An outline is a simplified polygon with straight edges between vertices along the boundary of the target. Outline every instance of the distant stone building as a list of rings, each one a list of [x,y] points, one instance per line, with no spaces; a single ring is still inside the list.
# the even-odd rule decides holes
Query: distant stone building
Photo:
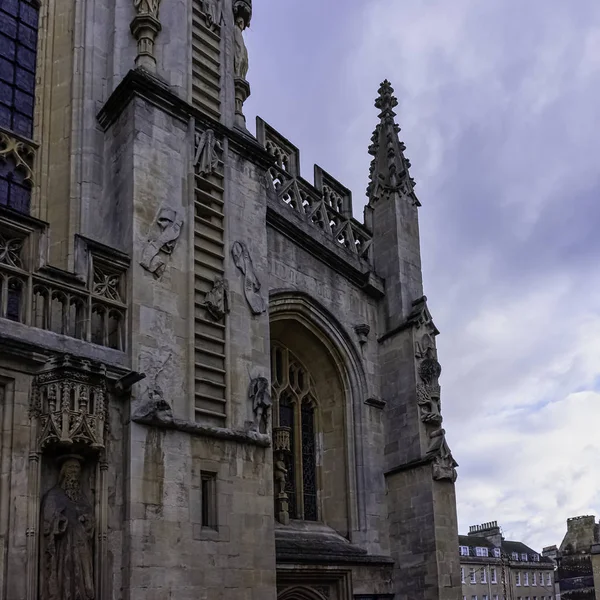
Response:
[[[561,600],[591,600],[600,598],[598,584],[600,561],[600,524],[596,523],[595,517],[587,515],[567,519],[567,531],[556,553],[557,571],[557,582],[560,590]]]
[[[554,583],[554,566],[551,560],[542,556],[521,542],[505,540],[496,521],[479,525],[471,526],[468,535],[459,535],[459,550],[461,565],[461,578],[463,594],[463,600],[555,600]]]
[[[354,218],[351,191],[318,165],[311,183],[301,175],[299,148],[260,118],[254,135],[247,129],[243,105],[250,93],[244,32],[252,17],[251,0],[0,0],[0,600],[459,600],[460,584],[455,493],[456,466],[442,427],[436,330],[423,290],[417,198],[395,118],[396,99],[387,80],[379,89],[369,152],[372,156],[364,219]],[[279,73],[278,82],[300,75]]]

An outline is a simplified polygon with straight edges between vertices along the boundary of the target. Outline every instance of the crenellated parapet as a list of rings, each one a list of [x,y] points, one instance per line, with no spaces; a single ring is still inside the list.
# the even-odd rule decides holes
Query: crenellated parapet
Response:
[[[368,227],[353,218],[352,207],[352,194],[349,190],[320,167],[315,165],[314,184],[311,184],[301,176],[300,167],[299,149],[261,119],[257,117],[257,138],[260,143],[274,159],[274,164],[268,169],[269,183],[275,193],[278,203],[286,205],[314,229],[315,235],[319,232],[354,256],[370,265],[372,261],[371,253],[372,237]]]

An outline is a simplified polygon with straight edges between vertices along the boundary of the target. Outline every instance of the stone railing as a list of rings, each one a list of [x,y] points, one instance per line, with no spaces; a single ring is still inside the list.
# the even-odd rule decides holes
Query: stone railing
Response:
[[[0,317],[63,335],[120,350],[125,350],[125,328],[126,308],[124,292],[124,279],[127,263],[119,257],[104,255],[88,249],[86,269],[87,276],[81,276],[48,266],[35,267],[41,253],[39,224],[29,217],[22,219],[34,223],[34,227],[25,226],[17,220],[6,219],[0,214]]]
[[[300,215],[307,223],[323,232],[328,237],[354,255],[370,263],[371,257],[372,236],[367,227],[352,217],[352,197],[350,191],[319,167],[315,165],[315,181],[313,186],[300,176],[299,150],[261,119],[257,119],[257,139],[273,157],[275,163],[269,170],[270,179],[279,200]]]

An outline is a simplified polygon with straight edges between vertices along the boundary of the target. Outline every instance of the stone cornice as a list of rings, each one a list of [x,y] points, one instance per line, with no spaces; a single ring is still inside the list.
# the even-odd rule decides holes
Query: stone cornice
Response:
[[[317,230],[302,221],[299,216],[277,200],[268,197],[267,204],[267,225],[278,231],[295,242],[300,247],[331,268],[339,273],[371,297],[379,299],[385,295],[384,281],[370,269],[369,265],[349,254],[342,248],[336,248],[333,242],[324,237],[321,240]]]
[[[228,138],[230,149],[238,153],[259,166],[266,168],[274,163],[274,159],[258,143],[249,133],[245,133],[237,129],[228,128],[219,121],[207,115],[174,93],[164,81],[142,69],[137,69],[129,71],[110,96],[98,113],[97,119],[104,132],[115,122],[133,99],[139,97],[174,117],[186,123],[192,118],[204,127],[213,129],[217,135]]]
[[[153,415],[141,417],[133,417],[131,420],[136,423],[166,429],[179,431],[198,436],[215,438],[267,448],[271,446],[271,440],[269,436],[251,431],[241,431],[224,428],[209,426],[194,422],[176,418],[168,419],[158,417]]]

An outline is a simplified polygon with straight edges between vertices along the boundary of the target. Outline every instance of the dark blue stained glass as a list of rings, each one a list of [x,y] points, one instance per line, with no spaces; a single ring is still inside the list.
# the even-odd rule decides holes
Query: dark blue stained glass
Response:
[[[17,133],[23,136],[27,137],[31,137],[32,133],[32,119],[21,114],[17,112],[13,112],[13,125],[12,130]]]
[[[32,28],[37,29],[38,25],[38,10],[29,4],[25,2],[21,1],[20,14],[20,18],[24,23]]]
[[[30,115],[33,113],[33,109],[34,99],[32,95],[21,91],[19,89],[15,89],[14,101],[16,109],[20,112]]]
[[[13,88],[10,84],[0,81],[0,101],[5,104],[12,104],[13,100]]]
[[[2,179],[0,174],[0,205],[4,206],[8,206],[9,185],[9,181]]]
[[[36,70],[35,69],[35,53],[24,46],[18,45],[17,50],[17,60],[20,65],[32,71]]]
[[[288,496],[289,510],[290,517],[294,519],[298,518],[297,511],[295,472],[295,444],[294,427],[295,423],[294,412],[294,405],[290,403],[290,398],[283,394],[279,403],[279,414],[280,426],[288,427],[291,429],[290,436],[290,452],[286,453],[285,460],[286,467],[288,471],[285,490]]]
[[[0,124],[5,123],[10,123],[11,117],[11,112],[9,108],[5,105],[0,102]]]
[[[0,56],[5,58],[9,60],[14,60],[16,51],[16,45],[13,39],[11,39],[5,35],[3,35],[4,30],[0,22],[0,27],[2,27],[0,30]],[[0,20],[5,15],[0,14]]]
[[[12,82],[14,71],[13,64],[5,59],[0,58],[0,80],[7,82]]]
[[[10,38],[16,38],[17,34],[17,20],[9,15],[2,14],[3,21],[0,30],[1,32]]]
[[[8,287],[7,310],[6,318],[15,321],[20,321],[20,313],[22,290],[22,286],[17,282],[10,282]]]
[[[21,89],[33,95],[35,90],[35,74],[23,69],[17,68],[16,71],[15,84]]]
[[[37,30],[27,26],[21,23],[19,34],[19,43],[24,46],[30,49],[31,51],[36,52],[37,46]]]
[[[0,0],[0,10],[12,15],[17,16],[19,4],[19,0]]]
[[[11,193],[10,204],[11,208],[23,213],[28,213],[30,208],[30,203],[31,193],[29,188],[23,187],[17,184],[13,180],[13,184],[11,187]]]

